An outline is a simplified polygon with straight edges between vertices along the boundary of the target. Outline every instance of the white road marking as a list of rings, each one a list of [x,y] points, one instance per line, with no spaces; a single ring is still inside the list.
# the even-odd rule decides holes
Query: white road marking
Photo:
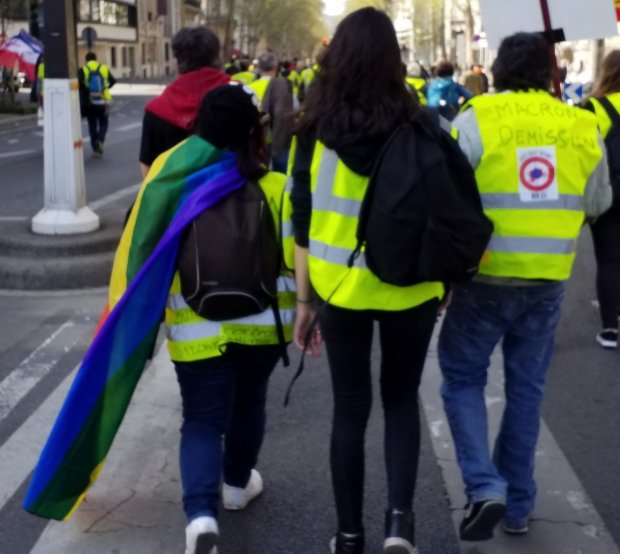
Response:
[[[25,221],[31,219],[27,216],[0,216],[0,222],[16,222]]]
[[[0,153],[0,159],[13,157],[23,155],[30,154],[38,152],[38,150],[28,149],[30,150],[24,150],[5,153]]]
[[[50,355],[51,347],[61,335],[70,334],[66,332],[75,327],[75,322],[67,321],[62,325],[40,345],[10,373],[0,382],[0,423],[38,382],[45,377],[56,364],[58,359]],[[73,347],[79,338],[77,333],[72,333],[66,346]]]
[[[89,203],[90,208],[94,210],[100,209],[102,207],[115,202],[127,196],[135,194],[139,189],[141,183],[138,183],[117,191],[99,199]]]
[[[14,139],[8,139],[7,142],[9,144],[15,144],[19,142],[19,139],[18,139],[12,138]]]
[[[112,130],[112,132],[117,132],[115,131],[121,132],[125,132],[142,126],[142,122],[140,121],[141,122],[137,122],[118,127]]]

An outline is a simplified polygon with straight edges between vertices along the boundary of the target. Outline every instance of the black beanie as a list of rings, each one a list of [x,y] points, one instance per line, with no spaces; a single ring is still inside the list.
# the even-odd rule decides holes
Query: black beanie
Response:
[[[251,88],[238,83],[230,83],[216,88],[208,92],[203,98],[199,109],[196,127],[196,131],[199,136],[218,148],[238,149],[247,143],[251,134],[260,128],[260,113],[258,108],[259,102],[257,97]]]

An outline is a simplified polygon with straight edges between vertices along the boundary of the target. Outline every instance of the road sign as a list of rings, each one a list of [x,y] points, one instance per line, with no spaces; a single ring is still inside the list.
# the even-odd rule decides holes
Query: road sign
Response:
[[[519,186],[519,193],[521,201],[526,202],[541,202],[559,199],[559,194],[557,180],[557,168],[555,147],[536,147],[532,148],[519,148],[517,152],[518,160]]]
[[[612,0],[548,0],[552,29],[562,29],[566,40],[598,39],[618,35],[618,29]],[[480,7],[483,25],[489,39],[490,48],[497,48],[502,38],[519,31],[536,32],[545,31],[541,9],[540,0],[480,0]]]
[[[573,83],[565,83],[563,92],[563,96],[564,100],[569,101],[575,104],[579,103],[583,97],[583,84],[578,82]]]

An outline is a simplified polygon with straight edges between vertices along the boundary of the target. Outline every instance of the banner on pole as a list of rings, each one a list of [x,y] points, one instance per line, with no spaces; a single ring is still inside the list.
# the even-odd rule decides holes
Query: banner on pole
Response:
[[[616,15],[620,10],[620,0],[603,0],[548,0],[552,29],[564,31],[565,40],[600,39],[617,35],[618,31]],[[497,48],[502,38],[519,31],[534,32],[545,31],[540,4],[540,0],[521,0],[517,3],[513,0],[480,0],[480,9],[484,29],[488,35],[490,48]]]

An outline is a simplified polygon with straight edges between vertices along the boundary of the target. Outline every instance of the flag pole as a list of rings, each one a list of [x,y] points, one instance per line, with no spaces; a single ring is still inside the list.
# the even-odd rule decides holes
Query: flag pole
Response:
[[[555,49],[555,43],[553,37],[553,32],[549,8],[548,4],[548,0],[540,0],[540,5],[545,29],[545,33],[549,44],[549,54],[552,72],[552,82],[555,96],[561,100],[562,96],[558,64]]]

